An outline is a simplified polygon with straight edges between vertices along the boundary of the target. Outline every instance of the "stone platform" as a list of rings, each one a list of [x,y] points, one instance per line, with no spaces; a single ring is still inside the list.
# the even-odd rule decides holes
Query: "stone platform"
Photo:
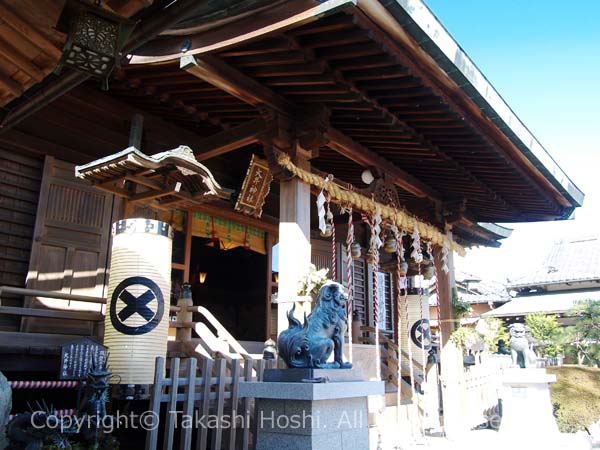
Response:
[[[353,369],[328,369],[304,368],[294,369],[267,369],[264,371],[263,382],[311,382],[315,383],[322,382],[350,382],[363,381],[366,379],[361,370]]]
[[[369,450],[367,397],[371,395],[384,395],[384,383],[379,381],[344,381],[320,383],[308,382],[240,382],[240,396],[256,398],[257,450]]]

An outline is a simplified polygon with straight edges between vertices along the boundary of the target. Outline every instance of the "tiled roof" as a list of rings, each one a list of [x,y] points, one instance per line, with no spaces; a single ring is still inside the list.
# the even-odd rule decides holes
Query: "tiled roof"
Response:
[[[535,313],[554,314],[564,313],[573,307],[576,303],[586,300],[600,300],[600,290],[584,292],[585,291],[576,292],[553,294],[544,294],[518,297],[511,301],[497,308],[482,314],[482,317],[507,317],[522,316]]]
[[[600,280],[600,237],[577,238],[569,240],[565,240],[555,243],[545,260],[537,269],[508,283],[508,288],[517,288],[580,281]]]

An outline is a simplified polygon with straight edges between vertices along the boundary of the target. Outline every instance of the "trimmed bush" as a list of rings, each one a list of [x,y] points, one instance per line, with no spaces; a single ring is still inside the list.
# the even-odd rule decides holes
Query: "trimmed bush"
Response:
[[[587,427],[600,420],[600,369],[581,366],[563,366],[561,367],[548,367],[547,372],[557,375],[557,383],[550,384],[551,399],[559,431],[572,433],[583,430]]]

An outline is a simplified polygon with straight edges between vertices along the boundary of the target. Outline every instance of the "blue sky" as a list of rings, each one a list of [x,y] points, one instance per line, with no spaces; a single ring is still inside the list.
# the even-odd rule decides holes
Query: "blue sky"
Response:
[[[600,1],[512,0],[424,0],[429,7],[518,116],[586,196],[583,207],[578,209],[572,221],[515,225],[507,225],[515,229],[512,237],[505,241],[501,249],[478,249],[469,252],[467,258],[457,258],[457,267],[484,276],[502,280],[519,275],[541,261],[552,242],[560,239],[600,233],[600,27],[597,22],[600,18]]]

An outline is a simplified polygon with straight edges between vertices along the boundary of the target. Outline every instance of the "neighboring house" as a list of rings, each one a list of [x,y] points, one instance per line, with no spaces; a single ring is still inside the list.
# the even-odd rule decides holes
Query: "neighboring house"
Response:
[[[458,298],[462,301],[468,303],[471,308],[471,312],[461,319],[461,324],[466,325],[471,324],[475,324],[480,317],[485,313],[500,307],[511,300],[511,298],[505,285],[499,282],[482,278],[459,270],[456,270],[456,285]],[[430,316],[435,319],[432,320],[432,326],[437,327],[437,297],[435,294],[430,297],[429,303],[430,307]]]
[[[485,317],[497,317],[503,319],[506,323],[523,322],[527,315],[539,313],[560,315],[558,321],[563,325],[568,325],[572,324],[572,319],[565,314],[578,303],[583,300],[600,300],[600,290],[595,291],[588,291],[561,293],[551,293],[547,294],[518,297],[496,309],[489,311],[482,316]]]
[[[523,321],[526,315],[537,313],[558,314],[562,324],[569,324],[569,319],[562,316],[578,302],[584,300],[600,300],[600,236],[581,237],[555,242],[544,261],[536,270],[509,282],[507,287],[515,296],[514,300],[485,314],[486,317],[499,317],[508,322]]]

